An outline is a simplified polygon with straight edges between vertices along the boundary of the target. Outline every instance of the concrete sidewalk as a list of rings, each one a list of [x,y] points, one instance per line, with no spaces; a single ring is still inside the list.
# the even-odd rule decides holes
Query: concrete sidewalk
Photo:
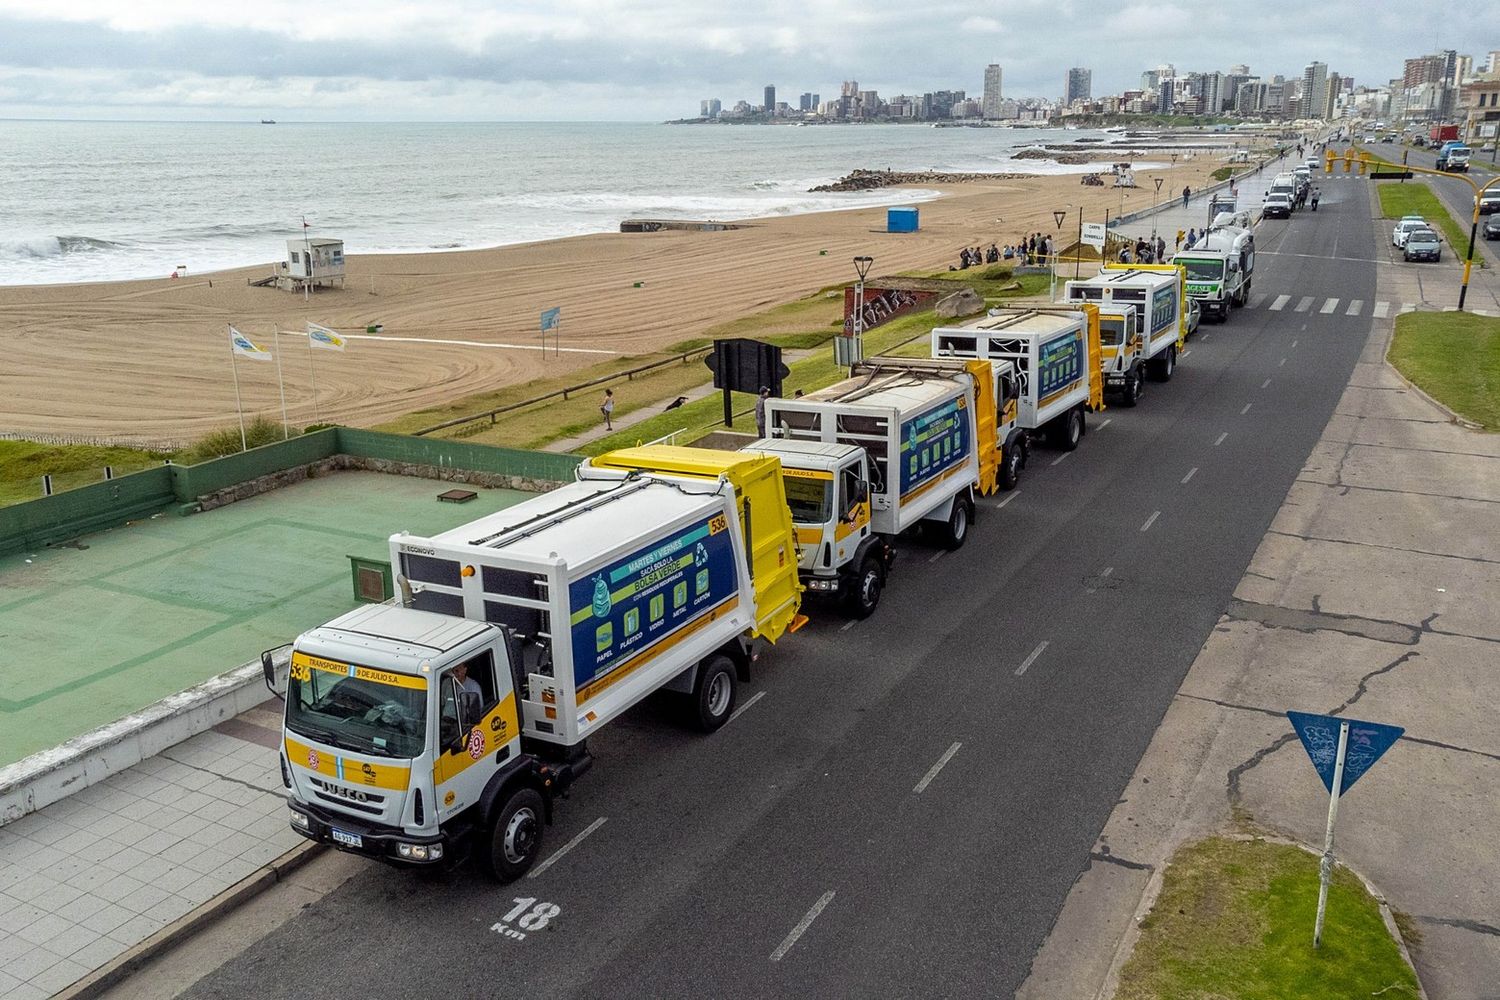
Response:
[[[1500,637],[1500,534],[1493,528],[1500,505],[1500,435],[1467,431],[1402,379],[1384,360],[1392,324],[1378,322],[1334,415],[1265,537],[1224,616],[1197,658],[1093,851],[1094,862],[1074,887],[1019,996],[1029,999],[1111,996],[1120,965],[1133,947],[1136,923],[1149,910],[1167,858],[1185,842],[1222,829],[1272,832],[1315,846],[1322,841],[1328,799],[1282,713],[1290,708],[1402,725],[1406,735],[1340,806],[1338,859],[1368,877],[1422,935],[1412,956],[1432,1000],[1492,998],[1500,981],[1500,852],[1492,837],[1500,822],[1500,729],[1493,720],[1500,679],[1493,666]],[[1380,274],[1382,296],[1419,299],[1419,269],[1391,267]]]
[[[280,735],[279,701],[236,717],[57,803],[0,828],[0,1000],[28,1000],[50,996],[96,970],[304,841],[289,826],[277,757]]]

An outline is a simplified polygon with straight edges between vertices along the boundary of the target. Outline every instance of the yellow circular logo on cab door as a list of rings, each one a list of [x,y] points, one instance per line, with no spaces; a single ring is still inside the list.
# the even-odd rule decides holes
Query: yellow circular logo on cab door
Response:
[[[451,807],[454,803],[456,796],[453,791],[448,791],[444,797],[444,803],[445,807]]]

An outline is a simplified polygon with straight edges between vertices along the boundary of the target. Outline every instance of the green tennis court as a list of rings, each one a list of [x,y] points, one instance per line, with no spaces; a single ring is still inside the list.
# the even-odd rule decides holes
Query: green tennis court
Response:
[[[349,555],[388,560],[387,537],[394,532],[436,533],[527,498],[527,493],[474,487],[478,498],[459,505],[435,499],[452,484],[367,472],[339,472],[186,518],[167,514],[83,538],[72,544],[0,560],[0,766],[53,746],[256,658],[263,651],[354,606]]]

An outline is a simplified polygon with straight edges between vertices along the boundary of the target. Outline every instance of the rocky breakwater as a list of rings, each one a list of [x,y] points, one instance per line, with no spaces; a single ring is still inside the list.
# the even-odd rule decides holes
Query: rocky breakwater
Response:
[[[870,190],[888,187],[933,184],[979,183],[1024,178],[1031,175],[1012,173],[950,173],[934,171],[907,172],[884,170],[856,170],[833,183],[812,187],[809,192],[841,192]]]

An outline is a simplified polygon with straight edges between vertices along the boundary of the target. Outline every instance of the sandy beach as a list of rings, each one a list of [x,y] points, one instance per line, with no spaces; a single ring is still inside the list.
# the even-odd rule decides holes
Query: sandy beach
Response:
[[[950,185],[942,198],[922,204],[919,234],[887,234],[884,207],[750,221],[732,231],[597,235],[482,250],[404,255],[361,255],[350,245],[345,289],[320,291],[306,303],[300,294],[247,286],[247,279],[268,274],[268,265],[184,278],[89,284],[0,287],[0,335],[7,359],[0,373],[0,431],[114,438],[131,442],[181,443],[236,420],[226,325],[232,324],[260,343],[279,342],[290,418],[297,425],[328,421],[367,426],[465,394],[589,366],[616,356],[646,353],[694,336],[719,322],[852,280],[854,254],[874,256],[874,274],[945,267],[964,245],[1014,242],[1032,231],[1055,232],[1053,210],[1069,211],[1058,238],[1064,246],[1075,238],[1080,206],[1089,222],[1152,205],[1152,176],[1164,177],[1161,198],[1177,197],[1185,183],[1197,191],[1224,159],[1207,152],[1172,169],[1138,171],[1133,191],[1080,186],[1077,174]],[[237,368],[246,412],[280,418],[275,365],[241,359]],[[354,339],[346,353],[318,352],[312,360],[302,331],[307,320],[352,333],[381,323],[379,337]],[[562,307],[562,355],[539,351],[538,313],[551,305]],[[280,248],[267,245],[268,262]]]

